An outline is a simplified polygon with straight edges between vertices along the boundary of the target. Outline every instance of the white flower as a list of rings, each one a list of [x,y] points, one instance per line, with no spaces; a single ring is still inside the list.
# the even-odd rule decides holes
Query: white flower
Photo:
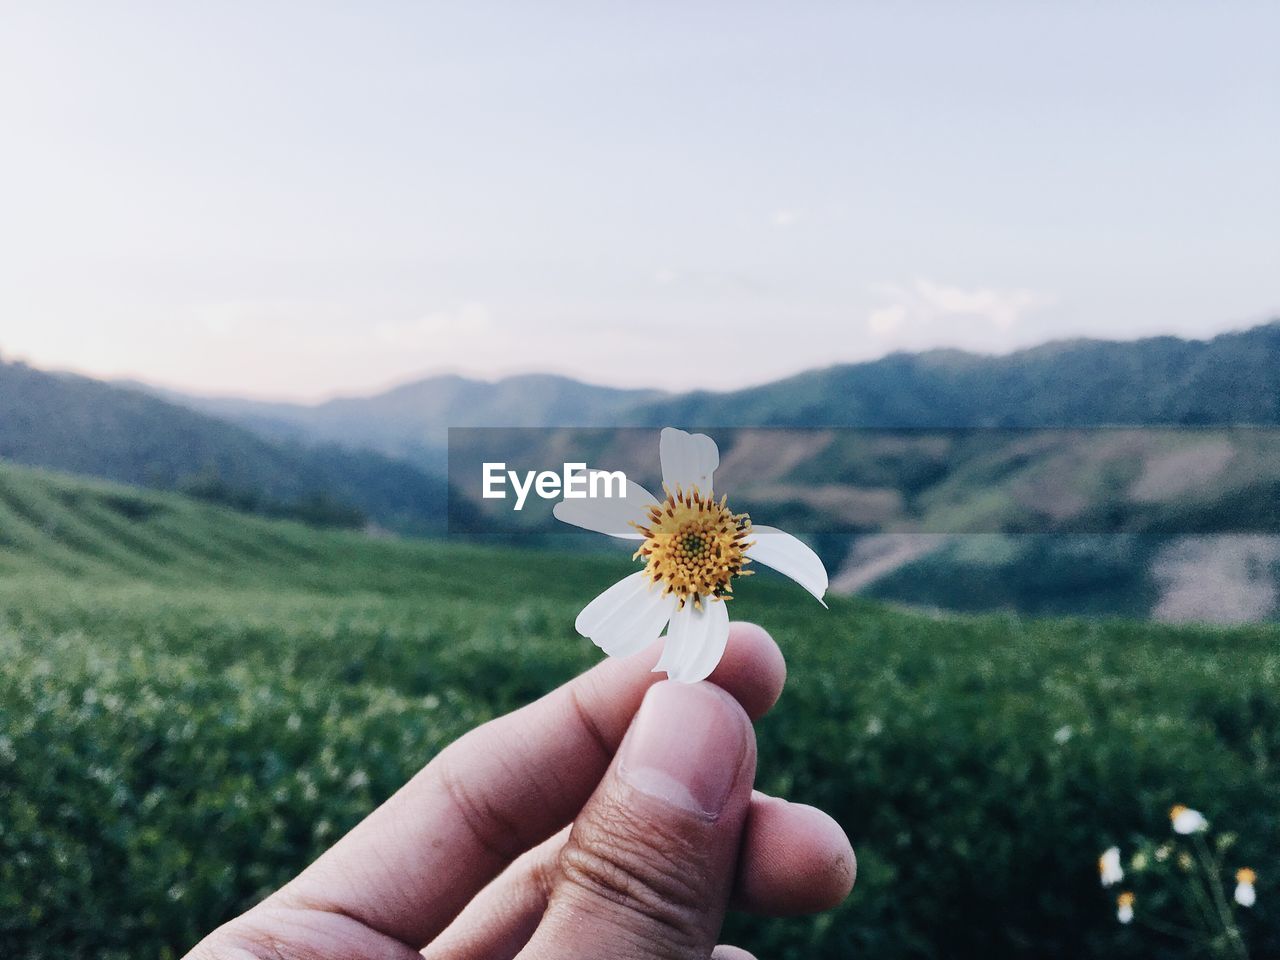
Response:
[[[1127,891],[1120,894],[1117,899],[1117,919],[1122,924],[1130,924],[1134,918],[1134,908],[1135,898],[1133,893]]]
[[[1172,807],[1169,814],[1173,829],[1177,834],[1186,835],[1204,831],[1208,828],[1208,822],[1200,812],[1180,804]]]
[[[1256,890],[1254,885],[1257,879],[1255,871],[1249,868],[1242,868],[1236,872],[1237,885],[1234,892],[1234,900],[1243,907],[1252,907],[1256,901]]]
[[[753,524],[747,515],[729,512],[726,498],[713,499],[713,474],[720,461],[717,445],[709,436],[665,428],[661,432],[659,449],[665,499],[660,501],[630,480],[624,497],[565,499],[555,505],[554,516],[567,523],[620,538],[643,541],[634,556],[645,559],[646,568],[619,581],[590,602],[577,617],[576,629],[610,656],[628,656],[645,648],[666,630],[666,641],[654,671],[666,671],[671,679],[686,682],[702,680],[716,667],[728,642],[729,622],[726,600],[730,598],[733,579],[752,573],[744,568],[751,562],[761,563],[789,576],[821,601],[829,580],[820,558],[799,539],[775,528]]]
[[[1120,851],[1118,847],[1112,846],[1102,853],[1099,859],[1099,869],[1102,887],[1109,887],[1123,880],[1124,874],[1120,858]]]

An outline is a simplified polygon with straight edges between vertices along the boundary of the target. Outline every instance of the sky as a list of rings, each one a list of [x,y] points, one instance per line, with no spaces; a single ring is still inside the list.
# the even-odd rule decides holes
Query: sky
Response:
[[[235,3],[0,3],[0,356],[99,376],[136,378],[193,392],[307,400],[369,391],[445,369],[486,377],[542,370],[620,386],[727,389],[829,364],[941,346],[1000,353],[1058,337],[1206,336],[1280,317],[1280,4],[1270,3],[697,2]]]

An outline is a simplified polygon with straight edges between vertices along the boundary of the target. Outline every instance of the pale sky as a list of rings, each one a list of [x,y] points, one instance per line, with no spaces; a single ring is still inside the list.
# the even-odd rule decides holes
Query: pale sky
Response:
[[[938,345],[999,352],[1061,336],[1209,335],[1280,315],[1280,3],[1249,3],[528,2],[376,3],[0,3],[0,353],[46,366],[143,379],[202,392],[313,399],[448,369],[486,376],[542,369],[616,385],[725,388],[772,379],[801,369]]]

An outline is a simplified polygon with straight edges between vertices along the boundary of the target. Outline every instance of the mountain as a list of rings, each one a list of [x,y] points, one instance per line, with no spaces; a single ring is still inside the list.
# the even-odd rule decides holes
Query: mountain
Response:
[[[758,387],[724,393],[693,392],[642,405],[628,413],[627,422],[650,425],[673,423],[713,426],[1002,427],[1175,424],[1179,425],[1280,424],[1280,320],[1241,332],[1223,334],[1206,341],[1159,337],[1126,342],[1079,340],[1052,343],[1002,356],[986,356],[951,350],[894,354],[879,360],[812,371]]]
[[[315,405],[263,402],[231,398],[213,398],[167,393],[168,398],[198,410],[228,419],[273,438],[336,444],[346,447],[371,449],[442,473],[448,427],[612,426],[631,409],[664,396],[657,390],[626,390],[593,385],[554,375],[523,375],[487,382],[447,374],[418,380],[372,396],[339,398]]]
[[[18,463],[95,476],[162,489],[179,489],[260,512],[349,525],[366,518],[393,529],[421,533],[437,529],[445,513],[446,484],[403,462],[365,451],[271,441],[248,429],[138,391],[71,374],[43,372],[20,363],[0,363],[0,457]]]
[[[441,473],[447,427],[660,426],[834,426],[902,428],[1049,427],[1125,424],[1214,425],[1280,423],[1280,320],[1250,329],[1199,341],[1167,336],[1123,342],[1084,339],[1055,342],[997,357],[950,350],[893,354],[878,360],[813,370],[761,386],[726,392],[695,391],[673,395],[654,390],[614,389],[550,375],[515,376],[491,383],[452,375],[430,377],[366,397],[346,397],[311,406],[163,392],[166,400],[236,422],[270,438],[372,449]]]
[[[353,505],[385,526],[420,532],[439,528],[422,519],[443,514],[444,476],[445,429],[450,426],[678,425],[710,429],[721,443],[723,483],[741,507],[811,538],[833,572],[833,586],[907,603],[965,609],[1006,608],[1035,613],[1110,612],[1178,619],[1254,619],[1280,614],[1280,438],[1276,431],[1023,431],[1052,427],[1280,425],[1280,322],[1200,341],[1161,336],[1126,343],[1075,339],[994,357],[942,350],[830,367],[746,390],[665,395],[655,391],[610,389],[552,376],[513,377],[493,384],[454,376],[427,378],[372,397],[339,399],[313,406],[170,395],[171,404],[139,392],[15,366],[0,367],[0,456],[44,466],[208,493],[224,501],[254,490],[264,513],[320,496]],[[650,439],[617,434],[593,437],[588,459],[656,485]],[[757,431],[753,444],[735,440],[733,426],[899,428],[881,436],[841,431]],[[998,428],[947,434],[948,428]]]

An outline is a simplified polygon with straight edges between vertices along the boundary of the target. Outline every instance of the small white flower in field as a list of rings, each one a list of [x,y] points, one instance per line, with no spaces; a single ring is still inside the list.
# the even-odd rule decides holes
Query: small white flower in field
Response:
[[[1167,861],[1172,851],[1171,844],[1165,843],[1156,848],[1154,853],[1155,859],[1159,862],[1163,862]]]
[[[1134,918],[1134,911],[1135,897],[1132,892],[1126,891],[1120,894],[1117,899],[1117,919],[1122,924],[1130,924]]]
[[[1136,851],[1132,857],[1130,862],[1132,869],[1136,872],[1143,872],[1149,865],[1147,854],[1143,851]]]
[[[1120,852],[1119,847],[1113,846],[1103,852],[1098,862],[1102,887],[1109,887],[1123,880],[1124,874],[1120,859]]]
[[[1255,871],[1249,868],[1241,868],[1236,873],[1237,885],[1234,892],[1234,900],[1243,907],[1252,907],[1256,901],[1256,890],[1254,885],[1257,878]]]
[[[1064,745],[1070,741],[1074,733],[1074,731],[1071,725],[1065,725],[1056,730],[1053,736],[1054,741],[1059,745]]]
[[[1205,831],[1208,827],[1208,823],[1204,816],[1198,811],[1181,804],[1177,804],[1170,809],[1169,815],[1174,832],[1184,836]]]
[[[567,523],[620,538],[643,541],[634,556],[645,561],[646,568],[619,581],[589,603],[578,616],[575,627],[610,656],[628,656],[645,648],[666,630],[666,641],[654,671],[666,671],[671,680],[694,682],[706,678],[718,664],[727,643],[729,628],[727,605],[734,579],[752,573],[744,568],[754,560],[795,580],[821,602],[829,580],[820,558],[800,540],[776,528],[754,525],[747,514],[730,512],[726,497],[713,498],[713,474],[719,463],[719,451],[712,438],[667,427],[661,431],[659,450],[665,498],[661,501],[630,480],[624,497],[565,499],[555,505],[554,516]]]

